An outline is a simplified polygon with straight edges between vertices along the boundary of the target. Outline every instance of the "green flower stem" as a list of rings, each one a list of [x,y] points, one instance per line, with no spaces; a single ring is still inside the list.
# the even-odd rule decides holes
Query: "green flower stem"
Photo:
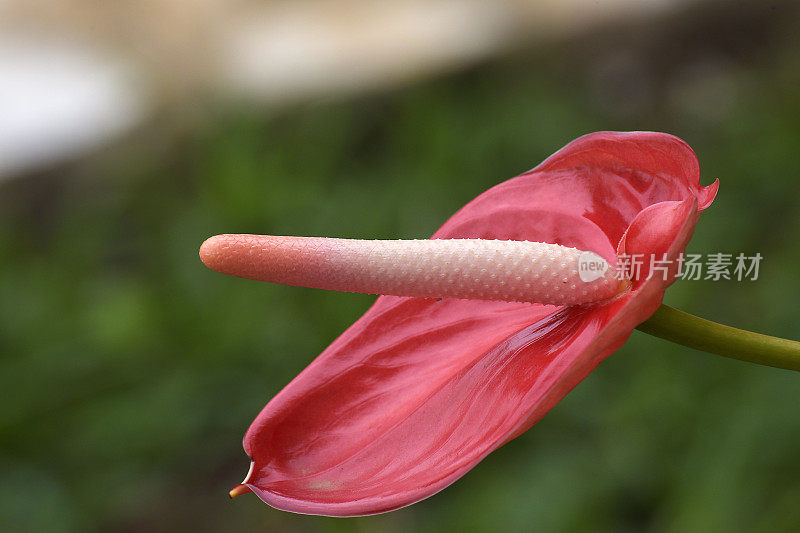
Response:
[[[652,317],[637,327],[640,331],[692,348],[753,363],[791,370],[800,371],[800,342],[755,333],[723,325],[703,319],[662,304]]]

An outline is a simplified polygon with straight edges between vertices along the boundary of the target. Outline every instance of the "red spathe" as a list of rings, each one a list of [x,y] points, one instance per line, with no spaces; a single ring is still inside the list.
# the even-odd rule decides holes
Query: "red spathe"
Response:
[[[489,453],[531,427],[602,361],[624,343],[635,327],[655,312],[671,279],[659,275],[634,281],[630,289],[614,299],[584,306],[561,307],[522,303],[384,296],[266,405],[246,433],[243,447],[255,464],[245,484],[271,506],[294,512],[341,516],[370,514],[396,509],[432,495],[462,476]],[[482,238],[549,242],[595,252],[614,264],[617,252],[675,261],[690,239],[700,212],[711,204],[719,184],[700,187],[698,160],[687,144],[670,134],[598,132],[576,139],[530,172],[495,186],[466,205],[441,227],[432,238]]]

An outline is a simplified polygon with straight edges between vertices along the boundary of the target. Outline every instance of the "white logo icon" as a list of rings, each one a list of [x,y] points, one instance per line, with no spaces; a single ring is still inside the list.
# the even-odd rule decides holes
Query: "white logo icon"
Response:
[[[590,282],[601,278],[609,268],[609,264],[600,256],[592,252],[584,251],[578,256],[578,273],[582,282]]]

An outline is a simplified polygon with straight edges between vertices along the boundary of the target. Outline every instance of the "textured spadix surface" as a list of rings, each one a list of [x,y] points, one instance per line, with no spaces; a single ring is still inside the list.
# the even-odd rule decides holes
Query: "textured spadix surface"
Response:
[[[621,286],[616,269],[595,253],[555,244],[520,241],[471,239],[392,240],[388,241],[248,235],[220,235],[209,239],[201,248],[200,256],[208,266],[223,273],[263,281],[316,288],[365,293],[430,298],[455,298],[566,305],[584,304],[611,298],[617,294]]]
[[[600,362],[623,344],[634,328],[655,312],[671,279],[648,277],[647,261],[638,280],[616,298],[581,306],[556,306],[512,302],[384,296],[265,406],[246,434],[243,447],[254,463],[245,484],[268,504],[290,511],[332,515],[356,515],[388,511],[430,496],[456,480],[490,452],[531,427]],[[553,243],[592,252],[613,263],[615,252],[674,261],[687,244],[700,214],[713,200],[717,186],[699,186],[699,167],[694,153],[683,141],[667,134],[599,132],[577,139],[529,172],[490,189],[465,206],[434,234],[434,238],[522,240]]]

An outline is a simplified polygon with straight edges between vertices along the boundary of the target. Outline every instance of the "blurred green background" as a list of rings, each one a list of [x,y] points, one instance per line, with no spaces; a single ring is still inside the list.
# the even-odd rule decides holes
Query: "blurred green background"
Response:
[[[426,238],[459,207],[484,190],[531,167],[575,137],[599,129],[667,131],[685,139],[700,156],[704,185],[719,177],[720,194],[699,225],[688,252],[761,253],[764,258],[758,281],[683,281],[669,289],[665,303],[737,327],[797,339],[800,250],[800,25],[784,11],[755,10],[720,9],[621,27],[611,25],[576,39],[515,51],[464,70],[382,92],[342,99],[321,99],[270,112],[219,100],[178,120],[169,113],[119,146],[78,162],[0,184],[0,523],[2,531],[652,531],[799,531],[800,522],[800,375],[692,351],[638,332],[533,429],[496,452],[448,490],[408,508],[376,517],[337,519],[300,516],[271,509],[250,494],[230,502],[226,491],[243,477],[249,463],[240,445],[244,431],[264,404],[370,305],[372,297],[269,285],[221,276],[206,269],[197,258],[198,246],[210,235],[230,232],[375,238]]]

